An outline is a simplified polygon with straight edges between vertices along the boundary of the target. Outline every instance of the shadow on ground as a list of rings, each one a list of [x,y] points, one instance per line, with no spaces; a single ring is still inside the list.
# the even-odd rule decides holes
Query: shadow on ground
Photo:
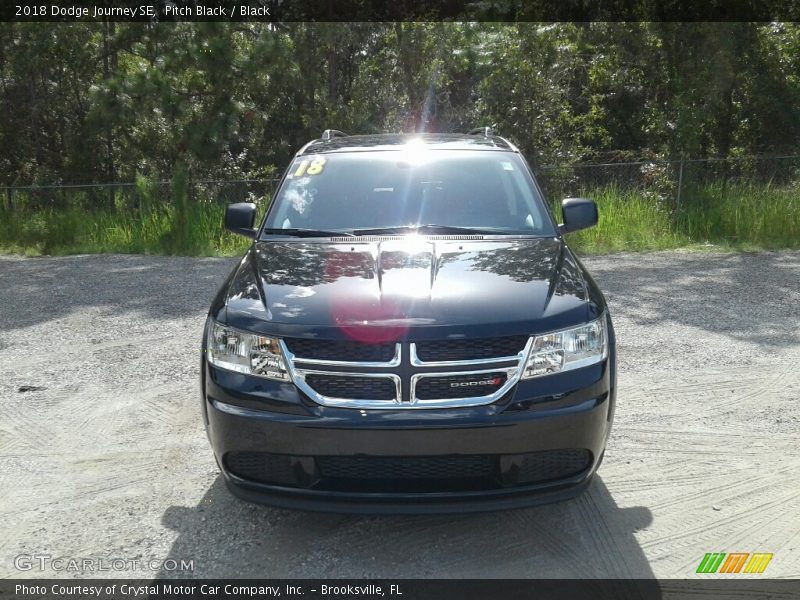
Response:
[[[50,258],[18,258],[0,257],[0,304],[15,307],[15,311],[0,311],[0,331],[18,329],[57,319],[84,308],[97,307],[119,312],[137,311],[154,319],[170,319],[207,311],[216,290],[237,262],[238,258],[208,258],[114,255],[93,255]]]
[[[638,325],[669,323],[686,325],[741,341],[771,348],[800,345],[800,333],[797,329],[800,316],[800,252],[722,254],[698,252],[693,253],[663,252],[586,258],[584,262],[600,286],[612,306],[612,312],[617,320],[627,319]]]
[[[668,252],[589,257],[584,261],[610,300],[616,316],[629,318],[641,326],[669,321],[769,347],[800,344],[796,326],[800,318],[800,252],[718,254]],[[0,305],[16,307],[14,311],[0,311],[0,330],[13,330],[53,320],[86,307],[100,307],[119,312],[138,311],[154,319],[170,319],[206,311],[213,295],[238,259],[115,255],[92,255],[30,259],[0,257]],[[757,320],[746,316],[758,314]]]
[[[651,524],[653,516],[646,507],[619,508],[600,478],[596,478],[584,496],[566,502],[527,509],[469,515],[364,517],[282,510],[250,504],[233,497],[226,489],[220,475],[195,508],[171,506],[163,516],[163,525],[179,534],[167,557],[178,561],[194,559],[194,577],[335,578],[396,577],[417,578],[653,578],[653,572],[632,533]],[[189,573],[161,572],[160,577],[185,576]]]

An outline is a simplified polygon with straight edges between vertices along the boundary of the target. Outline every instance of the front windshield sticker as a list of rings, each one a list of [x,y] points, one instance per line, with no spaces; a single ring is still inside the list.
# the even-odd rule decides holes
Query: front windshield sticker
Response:
[[[514,167],[513,166],[510,162],[505,162],[505,161],[501,163],[504,170],[509,171],[514,171]]]
[[[312,160],[305,159],[300,161],[297,165],[296,169],[288,176],[293,177],[313,176],[318,175],[323,172],[326,161],[324,157],[319,157]]]

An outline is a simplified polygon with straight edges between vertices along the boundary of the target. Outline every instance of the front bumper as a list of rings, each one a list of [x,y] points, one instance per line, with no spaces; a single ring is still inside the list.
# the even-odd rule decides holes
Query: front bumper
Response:
[[[497,404],[476,407],[414,411],[368,410],[322,407],[311,402],[289,384],[275,383],[226,372],[204,365],[204,410],[208,435],[227,485],[234,494],[246,500],[297,509],[361,513],[465,512],[514,508],[567,499],[585,490],[601,460],[613,418],[615,402],[614,352],[604,363],[566,373],[522,382]],[[429,462],[440,465],[450,457],[455,465],[464,459],[486,457],[492,474],[479,480],[433,476],[416,482],[327,478],[323,465],[330,458],[361,464],[373,458],[380,462]],[[573,456],[582,451],[587,459],[580,471],[573,469],[564,476],[520,481],[521,461],[548,454]],[[247,477],[231,468],[229,458],[243,455],[250,457],[264,456],[272,464],[282,463],[282,474],[271,479]]]

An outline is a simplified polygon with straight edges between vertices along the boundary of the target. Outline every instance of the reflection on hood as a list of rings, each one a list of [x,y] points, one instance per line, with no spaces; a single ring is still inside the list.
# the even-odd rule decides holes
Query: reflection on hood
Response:
[[[363,238],[341,243],[313,241],[258,242],[242,262],[228,291],[227,308],[229,316],[252,316],[258,311],[262,320],[275,323],[339,327],[412,327],[425,325],[526,324],[570,311],[584,319],[589,293],[585,276],[577,261],[558,238],[537,238],[506,240],[480,240],[385,238]]]

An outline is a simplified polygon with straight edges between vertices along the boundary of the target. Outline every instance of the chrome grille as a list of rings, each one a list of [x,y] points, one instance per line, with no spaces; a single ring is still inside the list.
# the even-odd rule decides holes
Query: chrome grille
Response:
[[[526,336],[510,336],[489,340],[447,340],[373,345],[350,341],[335,341],[286,339],[281,342],[288,368],[297,387],[313,401],[324,406],[369,409],[416,409],[477,406],[498,402],[517,384],[522,373],[530,342]],[[423,355],[427,358],[455,359],[466,356],[476,357],[469,360],[422,361],[417,353],[424,346]],[[442,344],[442,350],[435,351],[435,344]],[[321,345],[319,349],[312,347],[312,343]],[[478,349],[484,343],[488,349]]]
[[[380,344],[372,344],[346,340],[320,340],[300,338],[287,338],[285,342],[288,349],[298,360],[308,359],[325,361],[346,362],[375,362],[384,363],[392,361],[396,352],[396,343]]]

